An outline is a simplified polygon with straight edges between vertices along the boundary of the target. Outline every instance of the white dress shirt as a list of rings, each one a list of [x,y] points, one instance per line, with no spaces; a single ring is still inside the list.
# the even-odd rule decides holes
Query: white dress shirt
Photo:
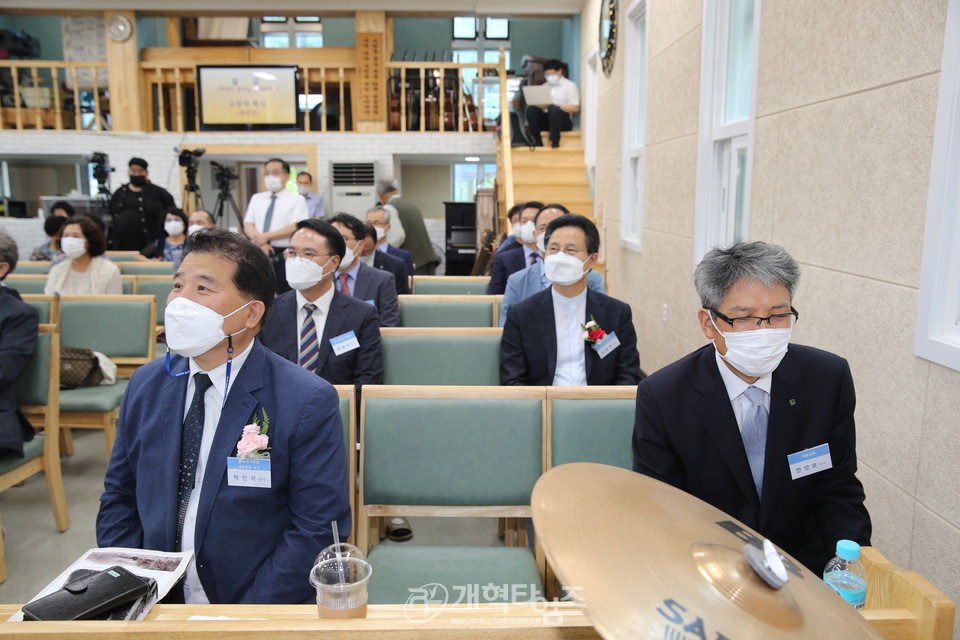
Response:
[[[349,276],[347,280],[347,285],[349,288],[351,296],[356,296],[356,281],[361,262],[358,258],[347,272],[337,271],[334,276],[335,280],[335,287],[338,292],[342,292],[342,284],[341,276],[345,274]]]
[[[192,357],[189,361],[190,373],[183,414],[185,419],[192,402],[195,388],[194,375],[201,372],[208,375],[212,383],[204,395],[204,419],[202,439],[197,464],[194,487],[191,493],[184,520],[184,526],[182,534],[182,550],[195,550],[195,530],[197,513],[205,470],[213,441],[219,422],[223,404],[226,369],[226,362],[209,372],[204,372]],[[208,604],[209,601],[201,584],[196,567],[196,556],[188,566],[183,588],[186,604]],[[249,354],[253,344],[252,339],[245,350],[232,359],[230,385],[232,387]],[[213,472],[222,471],[226,466],[226,460],[213,461]],[[241,436],[244,425],[227,425],[223,428],[235,428],[237,441]]]
[[[328,316],[329,310],[335,290],[335,286],[331,286],[328,291],[312,302],[317,307],[312,314],[314,322],[316,327],[318,343],[322,338],[326,320]],[[296,341],[299,351],[300,343],[300,337],[306,318],[303,307],[309,302],[303,295],[299,289],[296,293],[297,306],[296,321]]]
[[[769,416],[771,397],[772,374],[765,375],[757,379],[752,385],[747,383],[735,374],[727,365],[715,348],[715,355],[718,367],[725,386],[739,427],[742,432],[742,421],[746,411],[752,405],[744,392],[750,385],[766,391],[764,402],[765,406]]]
[[[586,386],[587,382],[585,367],[585,344],[582,326],[586,319],[586,305],[587,289],[571,298],[562,295],[555,289],[551,289],[557,340],[557,359],[553,386]]]
[[[325,217],[325,210],[323,198],[315,192],[310,192],[303,196],[308,212],[309,219],[321,219]]]
[[[256,193],[251,197],[243,221],[253,223],[259,233],[272,231],[308,218],[307,206],[303,196],[284,189],[274,194],[268,191]],[[273,194],[277,196],[274,206],[270,229],[263,229]],[[272,239],[269,243],[275,247],[286,248],[289,244],[289,237]]]
[[[557,84],[550,87],[551,100],[554,105],[560,106],[575,105],[579,106],[580,102],[580,94],[577,86],[573,81],[561,76]]]

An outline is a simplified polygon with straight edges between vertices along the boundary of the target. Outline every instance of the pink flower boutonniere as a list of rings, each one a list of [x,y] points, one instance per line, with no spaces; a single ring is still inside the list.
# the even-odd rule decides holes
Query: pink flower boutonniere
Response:
[[[591,314],[590,320],[585,324],[581,325],[583,332],[582,337],[585,342],[594,344],[602,340],[607,334],[598,324]]]
[[[243,429],[241,437],[237,444],[237,450],[238,458],[242,460],[247,459],[262,459],[269,458],[269,437],[266,435],[269,428],[269,420],[266,415],[265,411],[261,410],[261,416],[253,416],[253,423],[246,425]]]

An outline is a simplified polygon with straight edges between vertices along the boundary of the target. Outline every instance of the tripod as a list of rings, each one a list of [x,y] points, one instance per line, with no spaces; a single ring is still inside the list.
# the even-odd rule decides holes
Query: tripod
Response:
[[[187,167],[186,172],[187,183],[184,186],[184,191],[181,203],[181,209],[189,215],[192,212],[199,209],[203,209],[203,201],[201,192],[196,181],[197,167]]]
[[[217,200],[213,211],[215,219],[220,226],[224,214],[224,208],[229,205],[237,221],[237,229],[242,231],[243,227],[243,222],[239,212],[239,208],[233,196],[230,191],[229,182],[221,183]]]

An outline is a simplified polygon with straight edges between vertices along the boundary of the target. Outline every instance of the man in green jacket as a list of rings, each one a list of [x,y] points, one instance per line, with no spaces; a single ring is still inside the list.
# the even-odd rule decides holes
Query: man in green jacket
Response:
[[[415,275],[435,275],[436,267],[440,261],[435,252],[427,231],[422,214],[417,206],[411,202],[400,197],[396,183],[393,179],[382,179],[376,183],[376,192],[379,200],[385,207],[392,207],[395,211],[405,233],[405,238],[400,247],[412,254],[415,266]]]

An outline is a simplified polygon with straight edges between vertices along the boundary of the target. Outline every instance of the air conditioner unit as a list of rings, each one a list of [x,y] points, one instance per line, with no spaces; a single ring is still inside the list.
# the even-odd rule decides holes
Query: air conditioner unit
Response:
[[[332,207],[328,208],[328,215],[344,212],[365,220],[367,211],[374,206],[376,199],[374,187],[375,179],[375,163],[331,163],[332,189]]]

